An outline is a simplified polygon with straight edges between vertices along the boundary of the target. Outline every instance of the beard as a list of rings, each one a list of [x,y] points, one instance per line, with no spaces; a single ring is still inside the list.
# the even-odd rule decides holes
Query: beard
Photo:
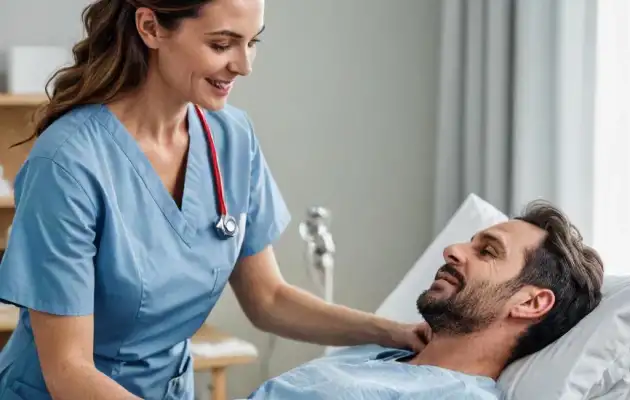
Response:
[[[484,282],[469,284],[459,271],[453,266],[446,264],[439,269],[437,274],[444,273],[449,275],[460,283],[448,297],[443,297],[431,289],[424,291],[418,298],[416,302],[417,309],[431,328],[432,332],[437,334],[456,335],[468,334],[481,331],[498,319],[504,304],[521,286],[517,279],[498,284],[493,284],[489,282]]]

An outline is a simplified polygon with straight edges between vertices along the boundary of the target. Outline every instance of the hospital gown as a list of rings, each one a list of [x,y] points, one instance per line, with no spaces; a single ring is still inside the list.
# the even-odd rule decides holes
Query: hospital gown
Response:
[[[494,380],[488,377],[470,375],[433,366],[407,364],[399,361],[414,354],[408,350],[386,349],[375,346],[363,346],[343,350],[331,355],[307,363],[266,382],[248,397],[253,400],[269,399],[278,400],[318,400],[322,399],[349,400],[466,400],[495,400],[503,398]]]

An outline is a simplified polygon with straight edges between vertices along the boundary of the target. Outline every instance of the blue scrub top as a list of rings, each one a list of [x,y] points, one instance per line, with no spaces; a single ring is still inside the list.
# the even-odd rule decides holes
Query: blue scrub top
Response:
[[[289,213],[265,160],[247,115],[230,105],[218,112],[205,111],[217,148],[228,210],[239,222],[241,232],[235,237],[224,241],[217,236],[214,227],[218,217],[218,210],[208,144],[201,124],[191,104],[188,109],[190,143],[182,205],[180,210],[138,145],[119,120],[103,104],[78,107],[53,123],[38,139],[15,181],[16,212],[7,248],[0,266],[0,300],[22,306],[18,327],[0,355],[0,399],[50,400],[40,368],[27,309],[68,316],[94,315],[94,361],[98,369],[137,396],[147,399],[193,399],[193,374],[188,340],[202,325],[219,298],[237,261],[262,250],[278,238],[290,220]]]

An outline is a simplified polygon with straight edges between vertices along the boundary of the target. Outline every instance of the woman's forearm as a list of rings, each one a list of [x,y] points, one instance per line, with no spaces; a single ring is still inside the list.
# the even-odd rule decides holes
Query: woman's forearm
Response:
[[[261,329],[291,339],[332,346],[346,346],[366,344],[375,344],[388,345],[392,342],[391,333],[400,325],[392,321],[364,312],[338,305],[330,304],[315,296],[299,288],[289,285],[283,285],[277,292],[273,300],[258,319],[257,326]]]
[[[92,365],[83,365],[76,363],[72,363],[59,368],[53,375],[46,378],[46,384],[51,395],[54,400],[70,400],[74,399],[97,400],[141,400],[140,398],[132,394],[106,375],[102,373]]]

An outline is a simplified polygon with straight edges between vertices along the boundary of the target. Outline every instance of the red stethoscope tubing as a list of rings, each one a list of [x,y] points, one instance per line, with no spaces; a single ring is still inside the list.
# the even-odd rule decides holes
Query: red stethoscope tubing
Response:
[[[220,170],[217,152],[211,130],[203,112],[202,111],[199,106],[195,105],[195,109],[199,119],[201,122],[208,141],[209,148],[212,161],[213,176],[215,183],[215,187],[217,195],[218,210],[220,216],[227,216],[227,208],[224,195],[222,177]]]

